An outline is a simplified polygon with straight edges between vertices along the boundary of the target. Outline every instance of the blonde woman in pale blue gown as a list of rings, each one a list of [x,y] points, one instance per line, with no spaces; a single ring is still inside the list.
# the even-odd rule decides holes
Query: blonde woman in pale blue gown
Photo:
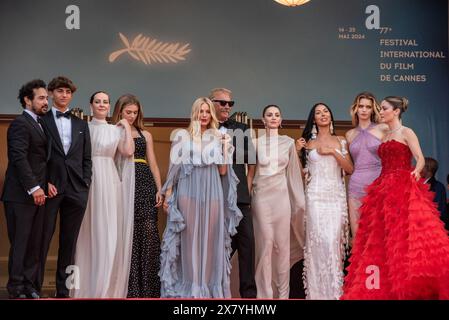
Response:
[[[243,215],[237,206],[237,186],[238,180],[231,166],[233,148],[226,134],[222,135],[217,129],[218,124],[213,103],[207,98],[198,98],[192,106],[191,121],[188,130],[180,130],[172,138],[173,143],[170,155],[170,166],[166,182],[161,192],[165,195],[164,209],[168,212],[166,228],[163,236],[161,248],[161,268],[159,273],[161,281],[161,297],[196,298],[230,298],[230,270],[231,236],[236,233],[236,229]]]

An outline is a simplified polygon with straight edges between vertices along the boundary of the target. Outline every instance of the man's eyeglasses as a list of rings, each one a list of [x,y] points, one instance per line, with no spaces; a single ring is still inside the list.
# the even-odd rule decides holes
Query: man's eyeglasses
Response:
[[[223,107],[225,107],[228,103],[229,107],[233,107],[235,103],[235,101],[217,100],[215,99],[211,101],[221,104],[219,105]]]

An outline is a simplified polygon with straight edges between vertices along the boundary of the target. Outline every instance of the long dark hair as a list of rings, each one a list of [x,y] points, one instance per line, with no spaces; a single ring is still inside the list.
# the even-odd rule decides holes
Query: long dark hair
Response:
[[[329,106],[324,103],[320,102],[319,102],[315,104],[314,105],[309,113],[305,128],[302,134],[302,138],[304,138],[307,142],[311,139],[313,126],[315,125],[315,109],[320,105],[321,105],[325,106],[328,110],[331,116],[331,121],[332,127],[336,128],[335,127],[333,114]],[[303,167],[305,167],[307,162],[307,158],[305,150],[303,148],[301,155],[301,160]],[[335,130],[331,131],[331,135],[335,135]],[[317,133],[318,135],[319,130],[318,126],[316,126]]]

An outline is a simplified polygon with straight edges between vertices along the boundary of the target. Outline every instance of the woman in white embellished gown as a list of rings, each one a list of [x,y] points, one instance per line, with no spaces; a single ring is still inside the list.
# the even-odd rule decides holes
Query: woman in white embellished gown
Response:
[[[353,172],[353,166],[345,146],[346,142],[343,137],[336,136],[333,127],[333,117],[330,109],[323,102],[314,105],[309,115],[307,123],[302,136],[297,142],[297,149],[302,151],[302,158],[305,169],[306,191],[306,222],[305,231],[306,235],[304,255],[304,283],[307,299],[319,299],[334,300],[339,299],[342,294],[345,247],[348,242],[348,213],[346,193],[342,170],[349,174]]]
[[[118,126],[108,124],[106,120],[110,107],[109,96],[103,92],[95,92],[90,99],[93,114],[93,118],[89,125],[92,147],[92,179],[87,206],[78,238],[76,249],[75,264],[79,269],[79,288],[75,287],[72,293],[75,298],[126,298],[126,279],[129,272],[129,258],[123,259],[123,252],[130,251],[126,248],[132,245],[129,236],[127,240],[123,238],[124,230],[132,228],[133,210],[123,202],[123,189],[130,189],[123,186],[115,163],[115,159],[118,153],[127,158],[132,157],[134,150],[134,142],[131,135],[131,128],[126,120],[122,120]],[[131,171],[123,170],[121,175],[132,175]],[[125,177],[125,181],[130,180]]]
[[[304,189],[301,174],[301,169],[293,138],[283,135],[278,135],[278,129],[282,121],[280,107],[273,105],[269,105],[263,111],[263,119],[266,129],[266,134],[259,136],[257,140],[257,164],[255,171],[253,166],[249,166],[248,180],[252,195],[252,211],[254,228],[256,255],[255,259],[256,263],[255,279],[257,287],[257,298],[267,299],[277,297],[284,300],[289,298],[289,279],[291,266],[302,258],[304,241],[304,214],[305,204]]]

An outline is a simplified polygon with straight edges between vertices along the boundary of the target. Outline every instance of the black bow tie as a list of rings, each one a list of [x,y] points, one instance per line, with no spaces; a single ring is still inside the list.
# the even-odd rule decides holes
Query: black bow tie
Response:
[[[56,111],[56,116],[59,120],[60,117],[70,118],[71,114],[71,112],[69,111],[63,112],[65,113],[58,111]]]

